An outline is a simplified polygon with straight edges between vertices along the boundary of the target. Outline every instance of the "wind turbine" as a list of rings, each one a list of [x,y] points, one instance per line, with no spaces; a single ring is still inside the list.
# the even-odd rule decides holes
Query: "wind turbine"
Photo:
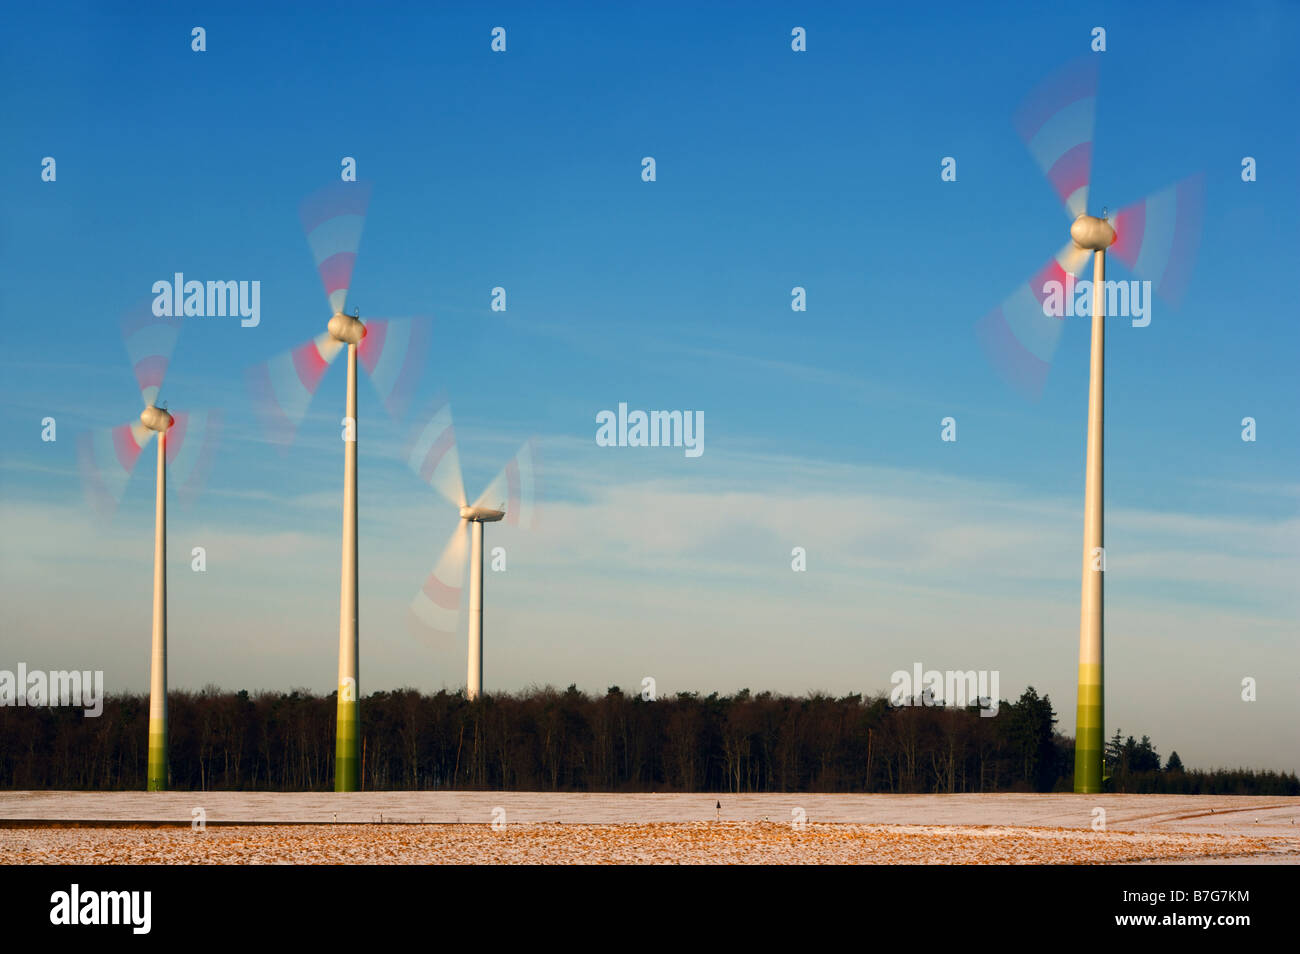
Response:
[[[148,301],[128,313],[123,322],[123,335],[145,406],[137,422],[78,436],[79,467],[87,494],[98,511],[107,515],[117,508],[136,463],[149,440],[157,437],[150,699],[146,779],[149,792],[168,788],[166,531],[167,469],[172,468],[185,503],[193,499],[210,467],[221,423],[220,411],[173,414],[156,402],[180,327],[180,318],[156,318]]]
[[[458,509],[459,521],[434,568],[410,605],[409,619],[413,632],[420,637],[452,637],[457,629],[466,561],[467,528],[470,551],[469,633],[467,675],[467,698],[474,701],[483,691],[483,577],[484,523],[500,521],[527,529],[536,524],[537,453],[535,441],[528,439],[472,505],[467,503],[449,406],[444,400],[415,431],[408,452],[408,464],[418,476]]]
[[[256,404],[265,416],[272,441],[285,444],[291,442],[328,367],[346,346],[348,365],[343,433],[345,447],[335,770],[335,791],[358,791],[361,781],[359,699],[359,608],[357,476],[357,363],[361,361],[391,414],[400,416],[414,389],[428,338],[428,322],[417,320],[369,321],[363,324],[357,312],[349,316],[344,311],[370,194],[369,184],[337,182],[304,200],[299,212],[332,312],[325,332],[249,371],[249,381]]]
[[[1026,100],[1015,119],[1018,131],[1071,216],[1070,242],[1023,287],[978,322],[977,334],[992,363],[1008,381],[1035,399],[1040,395],[1065,319],[1046,315],[1043,304],[1053,280],[1066,287],[1066,274],[1078,275],[1091,254],[1093,261],[1091,348],[1087,424],[1083,550],[1074,789],[1078,793],[1102,792],[1104,743],[1103,584],[1105,261],[1108,248],[1134,271],[1151,279],[1161,297],[1178,305],[1194,265],[1203,209],[1203,180],[1196,174],[1120,211],[1113,222],[1087,214],[1097,79],[1096,62],[1090,58],[1069,65],[1042,83]]]

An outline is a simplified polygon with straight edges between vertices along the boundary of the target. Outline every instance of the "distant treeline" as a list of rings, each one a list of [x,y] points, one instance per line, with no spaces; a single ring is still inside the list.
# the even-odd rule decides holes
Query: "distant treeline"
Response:
[[[362,699],[363,783],[366,790],[487,789],[544,791],[931,792],[1069,791],[1072,787],[1073,740],[1057,733],[1051,700],[1029,688],[1015,703],[1002,702],[996,717],[981,717],[979,709],[890,705],[887,697],[782,696],[745,690],[729,696],[682,693],[649,702],[613,686],[602,696],[548,688],[513,694],[492,694],[470,703],[461,692],[425,695],[413,690],[375,693]],[[213,689],[169,693],[171,788],[194,790],[331,790],[333,777],[335,697],[306,693],[232,693]],[[107,697],[101,717],[87,719],[79,708],[0,707],[0,789],[143,789],[145,785],[148,697],[127,694]],[[1114,791],[1225,794],[1298,795],[1300,782],[1294,773],[1184,770],[1175,752],[1164,766],[1150,741],[1116,735],[1108,746],[1108,769]]]

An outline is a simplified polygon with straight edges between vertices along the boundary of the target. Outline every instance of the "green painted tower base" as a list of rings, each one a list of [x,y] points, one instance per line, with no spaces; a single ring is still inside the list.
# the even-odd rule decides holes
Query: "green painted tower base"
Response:
[[[1079,668],[1078,701],[1076,731],[1074,785],[1074,793],[1095,794],[1103,792],[1103,692],[1101,666],[1093,664],[1081,664]]]
[[[361,783],[359,703],[355,701],[347,701],[339,700],[337,715],[335,778],[335,792],[360,791]]]
[[[147,791],[167,791],[167,766],[168,762],[166,724],[151,718],[149,728],[149,738],[147,760]]]

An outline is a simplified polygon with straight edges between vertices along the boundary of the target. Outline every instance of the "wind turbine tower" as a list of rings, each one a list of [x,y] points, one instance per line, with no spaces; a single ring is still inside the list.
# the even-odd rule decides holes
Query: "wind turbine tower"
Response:
[[[166,544],[168,470],[183,505],[195,498],[212,463],[222,418],[220,410],[172,413],[158,405],[158,397],[180,328],[178,319],[155,316],[147,299],[128,311],[122,323],[123,340],[134,369],[144,407],[137,420],[105,430],[84,433],[78,437],[78,464],[89,500],[100,515],[109,516],[116,510],[127,488],[129,479],[149,440],[158,437],[157,456],[149,719],[147,744],[146,787],[151,792],[168,788],[167,627]]]
[[[460,509],[461,518],[470,523],[472,536],[471,543],[469,609],[469,631],[467,681],[467,698],[472,701],[482,693],[483,648],[483,553],[484,523],[501,521],[505,515],[505,511],[476,506],[465,506]]]
[[[390,413],[400,418],[417,383],[429,336],[428,322],[420,319],[376,319],[363,324],[356,313],[347,315],[346,305],[370,194],[368,184],[338,182],[306,198],[300,209],[302,224],[327,296],[331,315],[325,332],[250,369],[248,378],[256,408],[263,414],[271,441],[286,445],[291,443],[327,370],[347,346],[348,366],[343,438],[345,451],[335,769],[335,791],[358,791],[361,785],[359,687],[358,520],[357,510],[358,360],[366,370]]]
[[[165,410],[150,403],[140,414],[141,425],[157,435],[157,458],[151,664],[150,681],[150,706],[147,757],[147,791],[165,791],[168,783],[167,691],[166,518],[166,487],[167,431],[174,423],[174,418]]]
[[[415,429],[407,454],[410,468],[457,509],[460,518],[439,559],[410,606],[411,631],[419,638],[444,646],[455,636],[458,626],[466,559],[466,526],[469,530],[470,558],[469,628],[466,695],[472,701],[483,692],[484,523],[504,521],[508,525],[530,529],[536,522],[537,475],[538,452],[534,440],[527,440],[472,505],[467,502],[449,405],[443,400]]]
[[[1105,558],[1103,538],[1104,362],[1105,267],[1107,249],[1138,276],[1146,276],[1160,297],[1176,306],[1183,297],[1194,263],[1203,215],[1203,176],[1195,174],[1121,209],[1112,220],[1087,215],[1098,66],[1094,57],[1085,57],[1066,66],[1035,87],[1016,114],[1016,128],[1070,216],[1070,243],[975,325],[978,337],[996,370],[1026,396],[1040,398],[1065,322],[1049,305],[1050,288],[1073,290],[1073,278],[1083,272],[1090,252],[1093,260],[1091,347],[1088,409],[1075,775],[1076,793],[1101,793],[1103,789],[1103,582]]]
[[[358,550],[357,523],[357,350],[367,330],[358,317],[345,315],[340,311],[329,320],[328,330],[332,339],[348,346],[348,365],[345,422],[345,454],[341,578],[335,784],[335,791],[359,791],[361,774],[359,701],[357,695],[359,671]]]
[[[1114,243],[1117,234],[1105,219],[1082,214],[1071,225],[1070,233],[1076,249],[1093,251],[1092,320],[1087,435],[1079,665],[1074,785],[1076,793],[1098,793],[1102,791],[1103,745],[1103,596],[1104,561],[1103,490],[1104,418],[1105,250]]]

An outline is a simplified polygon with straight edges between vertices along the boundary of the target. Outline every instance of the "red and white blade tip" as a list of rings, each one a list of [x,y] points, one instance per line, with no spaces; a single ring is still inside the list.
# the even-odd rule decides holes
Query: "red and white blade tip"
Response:
[[[474,506],[505,510],[504,523],[530,530],[537,523],[537,499],[538,457],[536,440],[529,438],[475,502]]]
[[[426,319],[399,319],[395,320],[366,320],[366,336],[358,346],[358,357],[383,401],[388,412],[396,418],[403,415],[416,389],[427,352],[431,335],[430,322]]]
[[[443,550],[434,568],[410,604],[408,618],[413,634],[424,640],[442,644],[447,644],[458,631],[461,600],[467,557],[468,521],[460,520]]]
[[[149,406],[156,403],[181,327],[181,319],[173,317],[161,317],[153,315],[152,300],[143,300],[125,314],[122,323],[123,340],[130,359],[144,405]]]
[[[1116,239],[1110,251],[1141,278],[1152,281],[1156,293],[1172,305],[1179,305],[1186,291],[1195,263],[1202,230],[1204,211],[1204,176],[1198,173],[1121,210],[1114,218]]]
[[[98,513],[109,516],[120,503],[130,477],[144,447],[157,433],[137,421],[108,429],[78,435],[77,449],[79,470],[88,500]]]
[[[298,346],[248,370],[248,382],[255,408],[263,418],[270,440],[284,445],[291,442],[329,366],[342,350],[341,342],[325,332]]]
[[[1072,219],[1086,212],[1092,155],[1098,69],[1094,58],[1089,57],[1069,63],[1044,81],[1030,93],[1016,114],[1015,125],[1031,154],[1048,179]]]
[[[458,508],[467,505],[450,406],[446,399],[439,399],[415,427],[406,452],[407,462],[412,471],[450,503]]]
[[[300,216],[316,266],[321,276],[333,315],[344,312],[371,192],[370,183],[350,182],[337,182],[307,197],[301,204]]]
[[[1000,376],[1027,397],[1035,400],[1040,398],[1066,319],[1045,314],[1043,304],[1051,281],[1065,287],[1067,273],[1077,277],[1086,264],[1090,253],[1067,243],[1058,254],[976,324],[976,335],[988,359]]]

